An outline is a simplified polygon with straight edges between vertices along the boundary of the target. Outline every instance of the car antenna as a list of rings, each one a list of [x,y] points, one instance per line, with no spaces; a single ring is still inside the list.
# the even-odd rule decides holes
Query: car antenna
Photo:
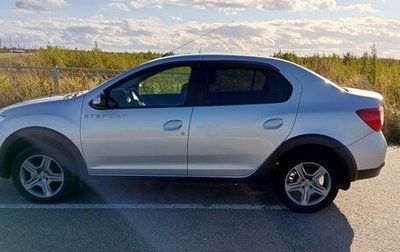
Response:
[[[226,23],[225,23],[218,27],[203,34],[183,44],[168,52],[162,55],[161,57],[164,57],[174,53],[177,50],[199,39],[206,36],[207,35],[212,33],[223,28],[228,25],[235,22],[236,21],[231,21]]]

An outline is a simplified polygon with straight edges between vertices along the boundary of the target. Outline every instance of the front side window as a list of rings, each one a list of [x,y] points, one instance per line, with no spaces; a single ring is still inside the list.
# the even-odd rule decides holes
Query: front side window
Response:
[[[209,67],[208,83],[208,87],[206,92],[205,105],[225,105],[246,104],[269,103],[276,103],[288,100],[292,92],[292,86],[282,75],[272,70],[262,68],[218,66],[218,67]]]
[[[178,67],[173,67],[137,76],[122,83],[109,91],[109,106],[115,108],[155,107],[168,107],[181,106],[185,104],[186,97],[189,83],[192,72],[192,68],[189,66],[182,66]]]

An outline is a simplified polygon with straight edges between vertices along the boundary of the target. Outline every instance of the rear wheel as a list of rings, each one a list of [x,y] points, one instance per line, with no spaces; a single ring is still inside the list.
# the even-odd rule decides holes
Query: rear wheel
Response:
[[[328,156],[320,155],[322,156],[309,158],[303,157],[295,157],[287,161],[279,171],[275,180],[276,189],[283,203],[292,210],[298,212],[313,212],[321,210],[330,204],[334,199],[338,192],[339,186],[337,173],[335,169],[335,162]]]
[[[12,174],[13,182],[21,194],[26,198],[31,201],[39,203],[51,203],[61,201],[71,193],[77,184],[77,178],[73,175],[74,163],[69,154],[48,145],[44,145],[40,147],[28,147],[18,154],[13,163]]]

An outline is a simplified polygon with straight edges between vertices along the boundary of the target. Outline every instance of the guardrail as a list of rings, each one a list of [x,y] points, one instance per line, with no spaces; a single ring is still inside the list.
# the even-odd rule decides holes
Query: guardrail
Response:
[[[57,66],[51,67],[36,67],[14,66],[0,66],[0,107],[8,104],[33,98],[77,91],[90,89],[111,78],[121,73],[126,70],[114,69],[102,69],[67,67],[62,68]]]

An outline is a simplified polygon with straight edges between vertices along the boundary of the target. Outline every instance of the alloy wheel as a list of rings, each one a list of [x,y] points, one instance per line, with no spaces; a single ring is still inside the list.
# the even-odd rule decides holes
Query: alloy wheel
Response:
[[[41,198],[49,198],[57,194],[61,189],[64,183],[64,174],[63,170],[56,160],[48,156],[44,155],[34,155],[27,158],[22,164],[20,168],[20,180],[23,187],[27,192],[34,196]]]
[[[331,189],[332,182],[331,177],[328,171],[322,166],[316,163],[309,162],[305,162],[297,165],[290,170],[287,174],[285,180],[285,190],[288,197],[295,203],[301,206],[313,206],[319,203],[325,199],[328,195]]]

